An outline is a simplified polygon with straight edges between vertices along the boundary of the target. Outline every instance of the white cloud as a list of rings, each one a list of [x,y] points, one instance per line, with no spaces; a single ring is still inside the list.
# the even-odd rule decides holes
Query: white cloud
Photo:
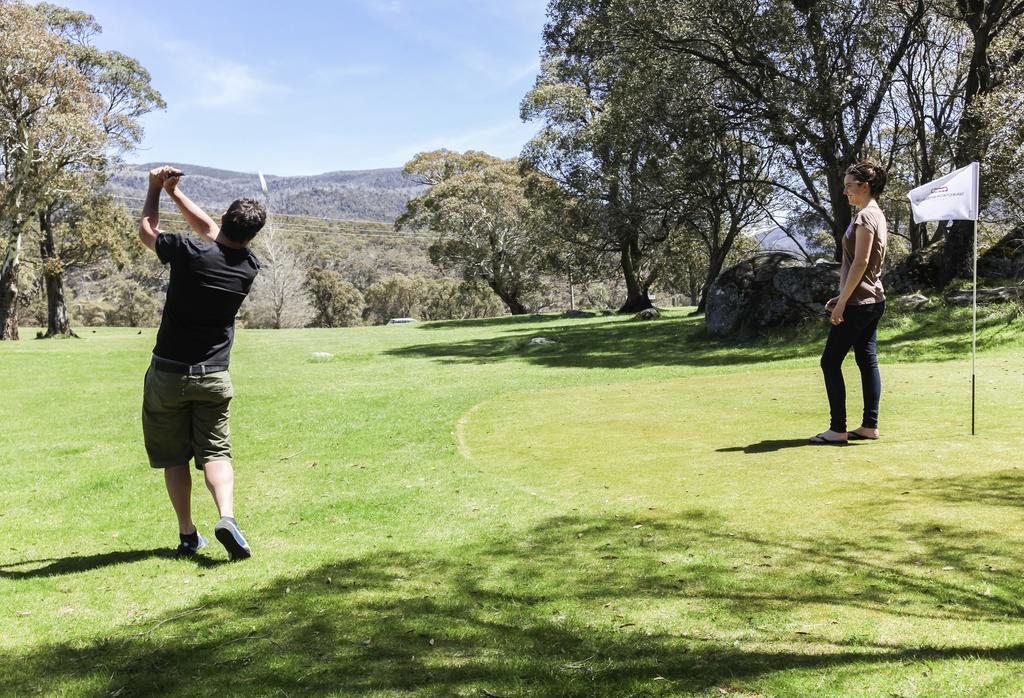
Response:
[[[286,86],[260,74],[257,67],[228,58],[206,53],[187,43],[164,41],[165,48],[170,54],[182,57],[175,63],[184,93],[178,105],[215,110],[231,110],[260,111],[261,102],[287,94],[289,90]]]
[[[508,70],[505,84],[510,87],[514,86],[527,79],[533,80],[540,73],[540,59],[537,57],[527,63],[518,67],[514,67]]]

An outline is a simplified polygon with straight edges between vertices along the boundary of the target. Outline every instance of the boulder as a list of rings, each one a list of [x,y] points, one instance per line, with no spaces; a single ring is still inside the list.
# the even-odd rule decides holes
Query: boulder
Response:
[[[949,280],[944,281],[945,245],[944,240],[940,240],[927,247],[914,252],[883,275],[882,284],[888,293],[906,294],[925,289],[942,288]]]
[[[824,304],[837,293],[839,281],[839,263],[821,259],[813,264],[808,264],[791,253],[775,251],[757,255],[722,272],[709,289],[707,300],[705,322],[708,333],[713,336],[746,339],[756,336],[768,328],[794,324],[806,318],[824,317]]]
[[[543,345],[556,344],[557,342],[546,337],[534,337],[529,340],[528,345]]]
[[[999,303],[1024,298],[1024,288],[1013,286],[1009,287],[987,288],[979,288],[977,292],[978,304]],[[964,306],[972,304],[974,295],[972,289],[968,289],[947,294],[946,299],[950,304]]]
[[[569,310],[562,313],[562,317],[567,318],[592,318],[597,316],[597,313],[593,312],[576,309],[572,309],[574,310]]]
[[[915,310],[927,306],[931,304],[931,299],[924,295],[918,292],[918,293],[909,294],[898,296],[891,303],[901,309]]]
[[[1018,279],[1024,276],[1024,226],[1005,236],[994,245],[979,255],[978,264],[978,276],[982,279]]]
[[[632,318],[633,320],[646,321],[660,319],[661,317],[661,312],[656,308],[652,307],[643,310],[635,314]]]
[[[883,284],[887,291],[898,293],[907,293],[924,289],[943,288],[956,278],[971,279],[970,265],[973,254],[969,241],[965,242],[958,228],[955,245],[951,249],[946,239],[941,239],[926,248],[916,251],[891,269],[883,278]],[[978,256],[978,279],[1003,279],[1024,277],[1024,228],[1018,228]]]

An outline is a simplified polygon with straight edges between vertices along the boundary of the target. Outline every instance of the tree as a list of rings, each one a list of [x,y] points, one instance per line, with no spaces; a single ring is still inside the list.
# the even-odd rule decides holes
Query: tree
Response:
[[[685,54],[668,52],[646,39],[638,41],[629,30],[635,5],[615,0],[559,0],[551,4],[550,21],[545,31],[545,61],[543,73],[523,104],[523,116],[543,119],[546,126],[524,151],[528,160],[559,183],[571,203],[562,230],[573,245],[591,250],[595,256],[617,255],[628,294],[622,310],[633,311],[650,305],[649,289],[670,262],[667,255],[680,253],[672,239],[704,244],[709,262],[704,288],[717,276],[737,236],[762,223],[775,197],[767,179],[777,174],[774,164],[778,148],[732,109],[735,94],[711,66]],[[689,227],[695,235],[681,237],[675,233],[680,226]]]
[[[473,150],[462,155],[444,150],[421,154],[405,165],[405,171],[432,186],[427,192],[409,202],[406,212],[396,221],[396,229],[427,229],[435,232],[439,238],[429,249],[431,261],[443,272],[455,272],[467,280],[479,279],[488,285],[514,315],[529,312],[524,299],[540,285],[541,256],[537,241],[538,233],[525,192],[526,182],[517,162],[502,160]]]
[[[955,144],[958,125],[962,116],[967,75],[967,64],[963,59],[968,37],[952,20],[930,13],[917,28],[917,36],[901,62],[892,88],[893,140],[897,143],[891,160],[902,166],[904,176],[891,177],[889,189],[910,189],[934,179],[952,168],[955,161]],[[930,245],[939,235],[929,236],[927,224],[908,224],[910,249],[917,250]],[[899,180],[905,180],[905,187],[898,187]],[[899,191],[900,202],[905,192]]]
[[[44,336],[73,335],[67,304],[64,283],[65,273],[92,264],[102,256],[121,266],[128,262],[127,249],[132,240],[124,233],[132,228],[132,221],[123,207],[115,203],[110,195],[94,192],[75,197],[79,203],[72,203],[68,200],[50,202],[38,211],[40,256],[47,302],[47,329]]]
[[[365,295],[366,306],[363,318],[375,324],[383,324],[392,318],[405,317],[417,317],[422,303],[427,295],[428,280],[424,277],[396,274],[379,280],[370,286]]]
[[[448,278],[432,279],[425,283],[426,291],[420,306],[422,320],[445,320],[490,317],[504,315],[505,307],[488,286],[477,280],[463,280]]]
[[[722,270],[748,259],[762,249],[757,236],[746,232],[740,232],[731,243],[727,252],[719,265],[719,272],[711,273],[711,261],[708,244],[699,231],[689,226],[680,226],[669,239],[665,268],[659,283],[659,291],[685,295],[693,304],[698,306],[697,312],[702,312],[706,304],[707,292],[711,283],[719,276]]]
[[[6,134],[1,151],[7,192],[0,209],[0,219],[8,220],[7,252],[0,275],[0,320],[6,328],[0,337],[17,336],[17,268],[21,236],[29,231],[28,218],[38,221],[49,312],[47,335],[72,333],[65,300],[63,271],[76,262],[60,258],[62,248],[81,248],[80,240],[65,244],[54,237],[60,232],[82,232],[82,227],[64,224],[63,218],[79,210],[81,200],[103,187],[104,173],[114,157],[135,145],[141,138],[140,116],[165,104],[150,84],[149,74],[135,60],[115,51],[102,52],[90,44],[101,28],[89,14],[42,3],[34,7],[0,1],[0,32],[6,37],[0,56],[9,68],[0,78],[0,127]],[[87,240],[95,244],[98,238],[90,235]],[[5,41],[16,35],[17,41]]]
[[[153,292],[137,280],[130,277],[113,278],[105,293],[108,304],[104,314],[105,324],[109,325],[130,327],[151,326],[158,324],[162,305]]]
[[[74,168],[98,168],[103,162],[104,133],[96,118],[102,108],[101,101],[73,60],[74,52],[67,40],[49,29],[44,11],[20,3],[0,2],[0,63],[4,68],[0,73],[0,236],[4,244],[0,264],[0,339],[18,339],[18,270],[23,239],[36,219],[37,210],[55,196],[68,170]]]
[[[348,282],[337,272],[331,269],[320,267],[313,267],[307,271],[304,286],[314,313],[309,325],[317,327],[338,327],[351,326],[360,324],[365,303],[363,296],[354,285]]]
[[[691,138],[674,154],[680,161],[677,167],[664,168],[669,176],[661,182],[665,198],[670,204],[677,226],[689,233],[683,236],[673,235],[668,248],[678,253],[680,240],[701,246],[700,255],[681,253],[686,257],[706,260],[705,277],[699,287],[696,313],[704,312],[709,288],[722,270],[738,239],[766,225],[777,191],[768,183],[774,173],[775,149],[757,142],[755,133],[750,133],[712,112],[689,112],[680,117],[685,121],[675,127],[677,131],[691,134]]]
[[[859,0],[738,0],[724,4],[715,0],[656,0],[641,4],[624,3],[620,25],[630,41],[694,59],[713,70],[710,82],[724,81],[730,98],[720,108],[764,132],[765,138],[785,148],[787,169],[780,169],[772,184],[815,212],[833,235],[836,259],[841,253],[841,239],[851,219],[851,208],[842,190],[845,167],[866,155],[885,115],[886,101],[900,65],[912,45],[926,10],[925,0],[881,0],[872,3]]]
[[[963,106],[957,129],[953,164],[959,168],[975,161],[981,163],[980,205],[984,208],[992,194],[1007,191],[998,185],[1002,181],[1019,181],[1014,175],[1019,169],[1019,155],[1024,134],[1024,116],[1020,114],[1021,92],[1024,87],[1020,69],[1024,58],[1024,2],[1016,0],[936,0],[937,12],[970,31],[970,38],[965,47],[967,74],[963,90]],[[973,254],[973,225],[966,221],[956,221],[945,227],[945,245],[938,284],[942,285],[957,277],[970,277]],[[995,145],[1002,155],[989,162],[988,156]]]
[[[663,163],[669,162],[672,144],[652,117],[650,109],[664,102],[674,76],[668,76],[666,62],[653,59],[651,52],[637,52],[615,39],[616,12],[604,0],[553,0],[549,6],[549,21],[545,28],[542,70],[536,84],[522,102],[521,117],[542,122],[545,126],[524,148],[523,159],[558,184],[571,204],[571,226],[556,232],[572,244],[586,249],[596,256],[615,256],[626,286],[626,298],[620,309],[628,313],[650,307],[649,288],[657,277],[661,251],[672,227],[670,214],[661,206],[652,180]]]
[[[303,286],[305,274],[298,256],[277,231],[271,220],[256,238],[253,247],[261,266],[245,305],[244,320],[249,326],[276,329],[304,326],[311,312]]]
[[[76,263],[75,259],[65,259],[60,252],[64,248],[78,249],[122,243],[120,239],[115,240],[67,220],[81,210],[80,201],[100,190],[106,180],[106,171],[117,157],[136,146],[142,137],[140,117],[166,105],[151,85],[149,73],[135,60],[116,51],[99,51],[90,41],[102,31],[93,17],[85,13],[42,3],[38,7],[46,15],[49,28],[68,42],[71,61],[87,79],[91,92],[100,100],[94,119],[103,131],[106,142],[105,156],[100,168],[68,167],[64,175],[67,185],[54,192],[53,198],[45,202],[38,212],[49,310],[47,335],[72,334],[65,300],[63,271]],[[83,234],[82,238],[64,244],[54,237],[55,230]],[[60,226],[61,222],[73,224]]]

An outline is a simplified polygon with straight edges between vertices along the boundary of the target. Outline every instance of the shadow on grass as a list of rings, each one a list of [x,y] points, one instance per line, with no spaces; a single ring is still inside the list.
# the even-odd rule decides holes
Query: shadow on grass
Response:
[[[176,559],[175,551],[167,548],[114,551],[100,554],[30,560],[0,565],[0,578],[15,579],[32,579],[80,573],[107,567],[129,563],[136,563],[155,558]],[[195,557],[183,559],[182,563],[190,563],[205,567],[217,566],[223,562],[197,555]]]
[[[809,321],[800,327],[780,330],[749,343],[713,339],[706,334],[703,317],[675,316],[652,322],[638,322],[622,317],[599,320],[572,321],[552,315],[432,323],[428,328],[457,327],[477,327],[510,328],[495,336],[456,342],[426,343],[392,349],[386,353],[394,356],[431,358],[446,363],[486,363],[522,359],[544,367],[627,368],[667,365],[711,366],[753,364],[819,356],[829,329],[825,320]],[[941,361],[961,359],[970,349],[970,309],[940,307],[930,310],[910,312],[891,311],[881,324],[878,353],[886,360]],[[992,349],[1020,339],[1020,322],[1009,322],[996,308],[979,317],[979,349]],[[541,328],[521,328],[526,323],[561,320],[562,324]],[[529,345],[529,339],[541,335],[555,341],[551,344]]]
[[[523,358],[532,363],[549,367],[628,368],[663,365],[727,365],[755,363],[808,356],[820,352],[820,347],[807,343],[795,346],[740,344],[728,344],[707,337],[702,318],[683,317],[649,322],[638,322],[620,318],[564,324],[558,326],[523,330],[518,327],[497,336],[451,343],[428,343],[392,349],[386,353],[396,356],[433,358],[446,363],[486,363]],[[542,335],[555,341],[551,344],[529,345],[529,339]]]
[[[716,452],[741,452],[749,454],[756,454],[774,452],[785,449],[809,447],[813,448],[828,447],[845,448],[860,445],[855,442],[846,442],[831,444],[814,443],[805,438],[787,439],[764,440],[749,445],[716,449]]]
[[[983,475],[974,474],[940,478],[913,478],[902,481],[894,486],[900,487],[909,494],[946,502],[980,504],[1024,508],[1024,471],[1014,468]]]
[[[474,318],[458,320],[446,320],[430,321],[418,326],[420,329],[429,330],[450,329],[457,328],[462,329],[513,326],[525,324],[545,323],[556,321],[564,321],[569,319],[560,314],[548,313],[513,316],[500,316],[481,318]]]
[[[108,693],[112,695],[276,695],[281,694],[575,696],[666,695],[747,687],[765,676],[796,669],[814,672],[815,690],[828,692],[830,670],[854,664],[876,677],[879,691],[889,685],[890,673],[916,672],[913,661],[965,660],[1024,661],[1024,645],[998,641],[1020,617],[1023,585],[1017,573],[965,569],[950,573],[935,573],[942,565],[959,563],[979,547],[1000,545],[975,530],[941,530],[928,525],[849,540],[825,537],[777,538],[730,529],[716,517],[694,510],[670,517],[556,517],[524,532],[442,551],[383,551],[337,562],[251,590],[237,590],[195,601],[190,607],[84,645],[54,645],[0,657],[0,673],[13,691]],[[957,632],[936,646],[916,643],[913,627],[880,643],[857,631],[846,636],[842,626],[813,622],[815,611],[824,619],[846,612],[893,619],[894,624],[948,622]],[[904,551],[903,538],[911,533],[925,550],[929,568],[916,567],[915,554]],[[983,641],[970,639],[973,620],[993,633]],[[1004,569],[1020,570],[1021,561],[1013,552]]]
[[[933,360],[937,361],[961,359],[970,352],[972,319],[970,307],[952,306],[940,303],[933,308],[913,311],[887,311],[880,325],[879,351],[914,360]],[[978,351],[995,349],[1020,339],[1022,324],[1015,310],[1015,304],[979,307],[978,323]]]

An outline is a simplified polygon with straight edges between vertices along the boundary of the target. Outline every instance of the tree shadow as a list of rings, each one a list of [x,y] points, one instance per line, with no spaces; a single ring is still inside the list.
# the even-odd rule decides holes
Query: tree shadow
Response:
[[[140,562],[154,558],[177,559],[174,550],[166,548],[156,548],[148,550],[131,550],[115,551],[90,555],[75,555],[62,558],[48,558],[10,563],[0,565],[0,578],[15,579],[30,579],[75,574],[117,565]],[[225,561],[209,559],[200,554],[189,558],[181,558],[182,562],[190,563],[203,567],[215,567]]]
[[[453,342],[425,343],[391,349],[386,354],[402,357],[430,358],[448,364],[497,362],[522,359],[539,366],[586,368],[633,368],[670,365],[703,366],[723,366],[761,363],[819,356],[829,329],[825,319],[811,320],[797,327],[776,329],[757,339],[743,341],[715,339],[706,334],[703,316],[674,316],[648,322],[637,322],[621,317],[575,321],[553,315],[433,322],[423,328],[472,327],[510,328],[496,336]],[[879,333],[879,355],[887,360],[944,361],[961,359],[970,346],[970,315],[962,309],[942,308],[916,312],[894,311],[882,321]],[[992,349],[1013,341],[1019,334],[1013,325],[997,314],[979,317],[979,349]],[[528,340],[541,334],[555,341],[551,344],[530,345]],[[951,328],[963,317],[964,333],[951,335]],[[551,322],[546,328],[522,328],[523,323]]]
[[[853,540],[830,537],[774,537],[735,530],[714,515],[693,509],[673,516],[560,516],[527,530],[441,551],[380,551],[331,563],[250,591],[235,590],[197,601],[192,608],[168,614],[144,630],[134,625],[88,644],[58,644],[0,656],[0,675],[13,676],[13,691],[74,692],[76,685],[115,695],[313,694],[378,695],[506,695],[577,696],[666,695],[749,686],[763,677],[794,669],[821,672],[848,665],[899,671],[911,661],[975,660],[1024,661],[1024,645],[1007,642],[1001,647],[947,637],[941,645],[875,641],[828,624],[807,624],[805,610],[822,605],[841,611],[912,622],[1013,623],[1021,616],[1020,558],[1009,559],[1006,572],[965,569],[956,574],[934,574],[934,565],[959,563],[980,545],[1008,546],[976,530],[938,530],[925,524]],[[904,535],[915,535],[931,567],[923,571],[902,547]],[[824,674],[815,685],[827,686]]]
[[[666,365],[736,365],[795,358],[817,354],[821,349],[818,345],[746,344],[727,343],[708,337],[701,318],[682,317],[640,322],[619,318],[553,326],[544,330],[516,328],[491,337],[447,343],[428,343],[390,349],[386,354],[402,357],[432,358],[448,364],[481,363],[525,359],[534,364],[551,367],[604,368],[631,368]],[[541,334],[555,341],[551,344],[530,345],[528,340]]]
[[[984,475],[972,474],[949,477],[913,478],[900,481],[892,486],[899,488],[907,494],[946,502],[978,504],[1024,508],[1024,471],[1016,468],[1011,468]]]
[[[886,349],[897,354],[921,354],[926,358],[933,357],[937,360],[962,358],[971,348],[971,308],[941,306],[925,312],[917,311],[897,311],[896,316],[889,319],[888,328],[884,316],[880,328],[880,352]],[[979,350],[993,349],[1015,340],[1019,335],[1020,319],[1013,316],[1009,320],[998,312],[1000,307],[980,308],[977,324]],[[951,331],[958,326],[961,330],[958,334]],[[910,322],[900,322],[901,318]]]
[[[574,319],[561,314],[551,313],[539,313],[533,314],[513,316],[509,315],[480,318],[472,318],[457,320],[445,320],[427,321],[417,327],[426,330],[487,328],[491,327],[514,326],[525,324],[546,323],[557,321],[565,321]]]

